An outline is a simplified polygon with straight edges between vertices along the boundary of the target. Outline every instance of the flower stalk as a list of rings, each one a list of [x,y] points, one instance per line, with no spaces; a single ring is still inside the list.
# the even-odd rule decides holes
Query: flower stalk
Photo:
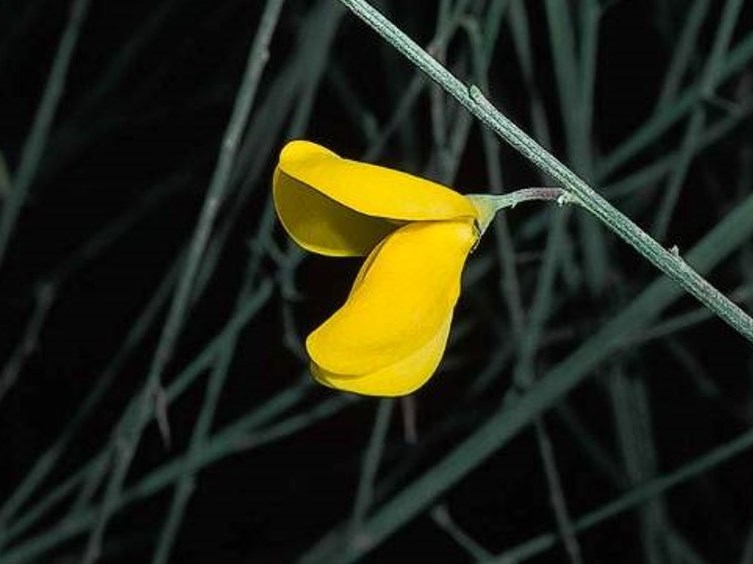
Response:
[[[561,188],[553,187],[530,187],[516,190],[512,192],[501,194],[471,194],[466,196],[471,200],[478,211],[479,218],[478,223],[480,236],[484,234],[497,212],[506,209],[515,207],[521,203],[532,201],[554,201],[560,206],[569,203],[578,203],[577,198],[570,193]]]

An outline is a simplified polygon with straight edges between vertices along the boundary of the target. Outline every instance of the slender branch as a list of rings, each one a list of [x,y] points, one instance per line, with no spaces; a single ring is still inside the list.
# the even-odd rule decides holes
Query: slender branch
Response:
[[[753,447],[753,430],[749,430],[668,473],[648,481],[629,490],[625,494],[602,506],[585,514],[576,520],[574,524],[576,533],[586,531],[613,517],[639,506],[653,499],[658,495],[670,490],[728,461]],[[559,539],[556,533],[552,532],[536,536],[486,562],[485,564],[507,564],[513,562],[522,562],[542,553],[557,545]]]
[[[36,290],[36,301],[34,309],[27,325],[26,330],[21,340],[0,372],[0,402],[16,382],[28,357],[32,354],[37,344],[40,333],[55,299],[56,289],[54,285],[42,283]]]
[[[478,225],[480,236],[484,233],[494,218],[496,213],[504,209],[516,207],[518,204],[531,201],[555,201],[560,205],[567,203],[576,203],[577,201],[573,196],[562,188],[542,187],[530,187],[503,194],[471,194],[466,196],[472,201],[478,212]]]
[[[439,504],[431,510],[430,515],[435,524],[443,530],[462,548],[476,561],[484,561],[489,559],[493,556],[472,537],[455,522],[445,504]]]
[[[473,195],[474,198],[481,199],[487,199],[491,202],[495,202],[495,212],[508,207],[513,208],[520,203],[531,201],[557,201],[561,203],[569,202],[568,193],[561,188],[551,187],[530,187],[516,190],[512,192],[498,195],[487,195],[485,194]]]
[[[114,459],[112,473],[105,489],[99,520],[89,536],[83,562],[92,563],[98,558],[102,538],[121,491],[143,431],[154,413],[164,440],[169,442],[169,429],[167,420],[165,394],[161,384],[162,373],[170,359],[182,327],[193,292],[196,280],[218,212],[229,190],[242,134],[246,127],[262,72],[269,58],[268,47],[283,0],[271,0],[268,6],[248,55],[246,67],[224,135],[216,166],[193,235],[182,273],[141,394],[141,408],[135,418],[119,431],[116,440],[119,446]]]
[[[697,147],[700,142],[700,137],[707,121],[707,114],[703,105],[699,104],[693,111],[687,125],[681,145],[678,151],[678,157],[673,166],[673,172],[670,177],[651,231],[654,237],[660,240],[665,238],[682,188],[688,176],[690,166],[693,158],[697,153]],[[728,0],[725,5],[721,23],[717,31],[712,51],[708,59],[701,81],[700,88],[704,95],[704,100],[712,97],[714,93],[715,78],[728,49],[729,44],[742,7],[742,0]]]
[[[557,467],[555,453],[543,417],[535,419],[534,425],[540,455],[543,461],[549,491],[550,503],[553,508],[559,534],[564,545],[566,553],[571,564],[583,564],[580,546],[565,496],[561,476]]]
[[[381,459],[388,430],[394,402],[390,397],[380,400],[368,445],[363,457],[362,466],[349,527],[346,533],[346,541],[357,544],[360,530],[363,520],[373,500],[374,482]]]
[[[364,0],[340,0],[352,11],[442,87],[472,113],[545,173],[549,175],[574,197],[578,203],[595,216],[669,277],[709,308],[747,339],[753,343],[753,319],[703,278],[682,258],[675,246],[670,250],[664,248],[627,217],[613,206],[494,107],[476,86],[467,87],[381,14]]]
[[[89,0],[76,0],[71,7],[67,24],[59,44],[53,65],[48,78],[44,93],[22,152],[19,167],[14,179],[12,188],[3,207],[0,219],[0,266],[2,264],[7,248],[30,187],[36,177],[41,159],[44,153],[50,129],[63,93],[67,74],[79,35],[89,7]]]
[[[225,142],[229,144],[232,134],[235,139],[232,144],[237,144],[251,106],[262,69],[268,57],[268,47],[277,25],[284,0],[267,0],[249,56],[247,72],[233,115],[244,116],[237,124],[233,132],[234,122],[230,122]],[[186,465],[191,464],[205,446],[212,426],[220,395],[224,386],[237,342],[237,337],[227,341],[219,354],[208,383],[203,404],[192,433]],[[175,490],[152,562],[156,564],[162,564],[168,561],[188,504],[195,487],[196,476],[187,468]],[[257,262],[251,259],[247,273],[247,284],[238,296],[237,309],[241,309],[244,302],[253,297],[252,284],[257,272],[254,267]],[[225,175],[227,184],[229,179],[235,151],[231,151],[227,159]]]

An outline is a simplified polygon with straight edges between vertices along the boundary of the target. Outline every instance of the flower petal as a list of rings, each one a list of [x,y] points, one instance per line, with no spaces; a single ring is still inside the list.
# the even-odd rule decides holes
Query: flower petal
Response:
[[[288,234],[302,247],[312,252],[332,256],[362,256],[368,254],[377,243],[396,228],[399,224],[380,218],[365,216],[346,207],[284,173],[278,168],[274,172],[273,187],[274,202],[279,217]]]
[[[329,372],[312,363],[311,371],[317,381],[330,387],[343,391],[371,396],[390,397],[406,395],[413,392],[424,384],[436,370],[444,352],[450,328],[451,320],[451,314],[438,332],[425,345],[408,356],[392,364],[365,375],[354,376],[342,375]]]
[[[461,194],[439,184],[399,171],[366,163],[344,159],[324,147],[308,141],[296,140],[288,143],[280,154],[279,169],[288,176],[308,186],[350,209],[365,215],[403,221],[444,220],[475,217],[476,210],[471,202]]]
[[[324,371],[342,375],[367,375],[405,359],[425,347],[450,319],[459,294],[461,270],[476,238],[472,220],[458,221],[422,222],[410,223],[391,234],[374,250],[365,263],[345,304],[308,337],[306,345],[313,362]]]

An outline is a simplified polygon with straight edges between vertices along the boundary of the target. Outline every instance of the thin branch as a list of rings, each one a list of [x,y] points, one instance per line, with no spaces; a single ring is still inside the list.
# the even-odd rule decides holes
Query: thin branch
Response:
[[[216,167],[196,226],[182,273],[142,392],[141,407],[133,421],[118,433],[118,445],[113,470],[105,490],[100,517],[88,540],[84,558],[85,563],[94,562],[98,557],[102,538],[134,456],[143,430],[155,412],[163,438],[168,442],[169,436],[164,391],[161,384],[161,375],[171,357],[186,315],[201,262],[220,207],[228,192],[242,134],[246,127],[261,76],[269,57],[268,46],[275,28],[283,0],[269,0],[249,53],[245,71],[223,139]]]
[[[64,90],[67,74],[83,23],[88,12],[90,0],[75,0],[71,6],[67,24],[58,46],[54,62],[45,87],[44,93],[22,151],[19,168],[13,180],[13,188],[4,204],[0,218],[0,267],[2,265],[5,254],[30,187],[36,177],[39,165],[45,150],[51,126]]]
[[[676,248],[667,250],[601,196],[495,108],[476,86],[467,87],[381,14],[364,0],[340,0],[345,5],[456,99],[474,115],[570,193],[574,200],[606,225],[670,278],[708,307],[748,340],[753,342],[753,319],[703,278],[684,260]]]

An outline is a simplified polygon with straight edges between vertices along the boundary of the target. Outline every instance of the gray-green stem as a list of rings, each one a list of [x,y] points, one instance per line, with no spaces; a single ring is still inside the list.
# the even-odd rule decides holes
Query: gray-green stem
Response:
[[[555,201],[560,205],[567,203],[577,203],[576,199],[569,193],[561,188],[551,187],[532,187],[520,189],[504,194],[471,194],[467,196],[473,203],[478,212],[478,223],[480,234],[483,235],[493,219],[495,214],[504,209],[513,208],[519,204],[530,201]]]
[[[381,14],[364,0],[339,0],[444,89],[469,111],[559,184],[585,208],[670,278],[695,297],[747,339],[753,343],[753,319],[740,308],[709,283],[685,262],[676,248],[665,249],[627,217],[598,194],[579,177],[549,153],[495,108],[475,85],[466,86]]]

